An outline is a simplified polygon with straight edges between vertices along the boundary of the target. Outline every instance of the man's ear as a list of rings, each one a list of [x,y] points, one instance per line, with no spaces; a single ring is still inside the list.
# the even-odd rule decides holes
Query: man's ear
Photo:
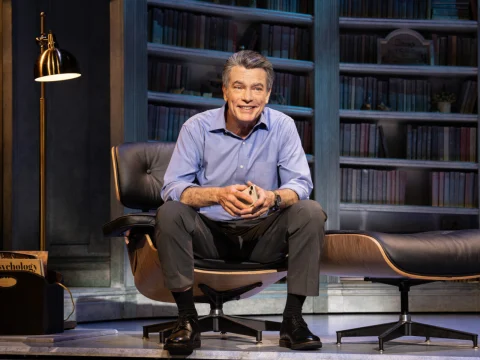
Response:
[[[226,102],[228,101],[227,92],[227,90],[223,84],[222,87],[223,97]]]
[[[271,93],[271,89],[270,89],[267,94],[266,101],[267,104],[269,101],[269,100]]]

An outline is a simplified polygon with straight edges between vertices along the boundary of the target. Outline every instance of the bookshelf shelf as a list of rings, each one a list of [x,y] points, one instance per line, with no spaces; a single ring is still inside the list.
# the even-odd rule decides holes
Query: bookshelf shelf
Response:
[[[476,114],[443,113],[437,112],[400,112],[396,111],[352,110],[344,110],[340,109],[339,114],[341,119],[367,119],[378,120],[411,121],[434,122],[456,122],[477,124],[478,119]]]
[[[224,103],[224,99],[203,97],[199,96],[176,94],[148,91],[148,100],[152,102],[161,103],[166,103],[178,106],[187,106],[209,108],[221,107]],[[305,107],[292,106],[269,104],[267,106],[280,111],[292,117],[313,117],[313,109]]]
[[[202,13],[212,15],[232,18],[238,20],[242,20],[250,22],[256,22],[260,21],[273,22],[280,24],[294,24],[298,26],[311,26],[313,23],[313,17],[308,14],[278,11],[258,8],[253,8],[236,6],[222,5],[206,2],[187,0],[178,0],[174,1],[168,0],[148,0],[146,4],[153,6],[160,6],[183,11],[189,11]]]
[[[372,204],[346,203],[340,203],[340,211],[373,212],[385,212],[402,213],[441,214],[464,215],[470,215],[474,216],[479,214],[479,209],[475,208],[444,207],[423,206],[405,205],[394,205]]]
[[[391,30],[401,28],[408,28],[423,31],[438,31],[440,28],[442,31],[461,32],[477,32],[477,22],[470,20],[422,20],[400,19],[368,18],[362,18],[340,17],[339,24],[341,29],[355,29],[386,30]]]
[[[223,66],[225,62],[232,53],[227,52],[211,50],[180,47],[176,46],[152,43],[147,43],[147,50],[149,55],[178,60],[187,61],[195,60],[195,63],[201,63],[211,65]],[[281,70],[293,72],[308,72],[313,70],[314,68],[313,62],[301,60],[295,60],[272,57],[268,57],[276,70]]]
[[[340,158],[340,165],[385,167],[397,168],[438,169],[467,170],[478,170],[478,163],[471,162],[449,161],[438,161],[416,160],[385,158],[373,158],[342,156]]]
[[[477,76],[478,71],[476,67],[454,66],[441,66],[419,65],[397,65],[375,64],[343,63],[340,63],[339,67],[341,73],[369,74],[386,75],[399,77],[397,76],[409,75],[423,77],[433,76],[454,77],[470,77]]]

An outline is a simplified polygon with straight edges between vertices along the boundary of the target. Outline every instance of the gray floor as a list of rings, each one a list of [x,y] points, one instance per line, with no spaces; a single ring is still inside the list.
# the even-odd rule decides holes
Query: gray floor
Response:
[[[378,341],[376,337],[356,338],[344,338],[341,345],[336,345],[336,331],[398,320],[398,315],[386,315],[367,314],[363,315],[306,315],[305,319],[313,332],[320,336],[324,345],[321,350],[300,352],[278,347],[278,332],[264,332],[262,343],[258,344],[251,338],[245,336],[229,335],[223,338],[219,333],[202,333],[202,347],[187,358],[194,359],[363,359],[407,359],[423,360],[480,358],[480,350],[472,348],[471,341],[432,338],[428,344],[423,337],[405,337],[386,343],[384,353],[378,352]],[[149,340],[142,340],[142,325],[158,322],[163,319],[141,320],[79,324],[76,329],[67,331],[62,334],[31,337],[21,336],[12,337],[0,336],[0,358],[20,358],[31,357],[55,359],[64,359],[70,357],[134,358],[139,359],[166,358],[170,357],[158,342],[158,334],[152,334]],[[418,322],[480,334],[480,314],[413,314],[412,320]],[[257,317],[272,320],[280,320],[279,316],[273,317]]]

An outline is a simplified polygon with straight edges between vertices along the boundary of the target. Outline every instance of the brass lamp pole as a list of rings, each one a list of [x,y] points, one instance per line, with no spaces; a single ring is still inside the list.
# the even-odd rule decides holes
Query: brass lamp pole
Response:
[[[39,228],[40,232],[40,251],[46,251],[46,117],[45,94],[45,82],[61,81],[76,78],[81,76],[76,59],[69,53],[64,50],[56,48],[55,38],[51,31],[46,35],[44,29],[45,17],[45,13],[41,11],[40,18],[40,36],[35,39],[40,47],[40,54],[34,67],[35,81],[40,82],[40,168],[39,172],[40,180],[40,214],[39,218],[40,224]]]

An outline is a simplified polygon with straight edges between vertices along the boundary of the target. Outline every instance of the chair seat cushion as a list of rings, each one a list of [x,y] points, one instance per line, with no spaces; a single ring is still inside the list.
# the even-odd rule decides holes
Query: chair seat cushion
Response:
[[[152,238],[154,231],[156,216],[156,212],[145,212],[141,213],[134,213],[124,215],[107,223],[103,227],[103,232],[105,236],[112,237],[117,237],[124,236],[127,231],[149,234]],[[287,268],[287,257],[273,262],[263,264],[254,262],[247,262],[229,261],[217,259],[195,259],[195,268],[199,269],[210,270],[242,271],[245,270],[279,270],[279,269],[283,270]]]
[[[287,257],[274,262],[266,263],[260,263],[245,261],[239,262],[216,259],[195,259],[194,264],[196,269],[211,270],[241,271],[252,270],[287,270]]]
[[[401,271],[410,274],[437,277],[455,277],[480,275],[480,229],[470,229],[468,230],[442,231],[435,231],[405,234],[392,234],[376,232],[348,231],[328,231],[327,234],[356,234],[369,236],[379,244],[390,262]]]

